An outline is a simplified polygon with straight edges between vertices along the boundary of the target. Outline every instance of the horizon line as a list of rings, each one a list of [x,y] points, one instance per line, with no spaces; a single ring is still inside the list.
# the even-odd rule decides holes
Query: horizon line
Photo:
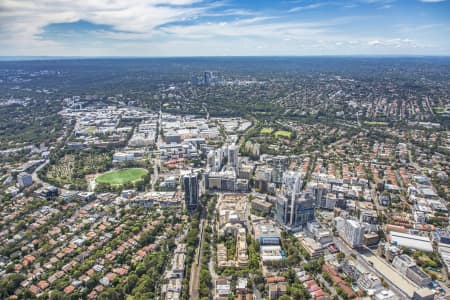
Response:
[[[58,55],[21,55],[17,56],[11,55],[0,55],[0,62],[13,61],[21,61],[44,60],[55,60],[62,59],[66,60],[75,59],[148,59],[193,58],[309,58],[353,58],[428,58],[450,58],[450,54],[322,54],[317,54],[313,55],[207,55],[165,56],[147,56],[143,55],[133,56],[100,55],[86,56]]]

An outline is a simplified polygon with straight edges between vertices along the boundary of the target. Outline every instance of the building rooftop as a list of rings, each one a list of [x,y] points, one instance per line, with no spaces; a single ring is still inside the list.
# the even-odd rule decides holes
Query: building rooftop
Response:
[[[390,236],[390,241],[395,245],[402,246],[414,249],[421,250],[428,252],[432,252],[433,248],[430,239],[427,237],[422,236],[391,231]]]

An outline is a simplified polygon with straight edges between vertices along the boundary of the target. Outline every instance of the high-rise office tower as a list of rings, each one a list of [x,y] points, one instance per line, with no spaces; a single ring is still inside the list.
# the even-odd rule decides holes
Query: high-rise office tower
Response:
[[[289,162],[289,158],[286,156],[284,156],[279,155],[274,157],[271,163],[273,170],[272,177],[272,181],[278,185],[282,183],[283,173],[287,170]]]
[[[196,209],[199,203],[199,184],[197,176],[197,174],[193,173],[188,174],[184,175],[183,179],[183,183],[185,196],[185,204],[188,210],[191,210]]]
[[[207,166],[210,170],[215,171],[216,171],[215,166],[215,157],[216,159],[215,153],[212,149],[207,155]]]
[[[230,145],[228,148],[228,161],[231,166],[235,168],[237,168],[238,164],[238,154],[239,150],[237,146],[235,145]]]
[[[294,229],[303,227],[310,221],[314,220],[314,203],[312,193],[305,191],[301,191],[302,180],[300,175],[296,176],[293,172],[285,173],[283,180],[284,181],[283,188],[284,193],[277,195],[277,198],[275,210],[275,217],[278,222],[289,229]]]

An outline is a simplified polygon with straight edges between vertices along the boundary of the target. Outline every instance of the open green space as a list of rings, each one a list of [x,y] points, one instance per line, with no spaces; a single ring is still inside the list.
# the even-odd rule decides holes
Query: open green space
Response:
[[[50,164],[45,167],[42,171],[43,175],[48,182],[54,185],[59,186],[69,185],[74,189],[83,190],[87,188],[87,184],[85,176],[90,174],[104,172],[110,169],[112,165],[112,161],[111,152],[82,151],[77,153],[71,152],[62,153],[59,157],[52,160]]]
[[[261,129],[260,134],[264,135],[268,135],[272,134],[273,130],[274,129],[269,127],[265,127]]]
[[[450,112],[450,106],[437,106],[433,107],[433,110],[435,114],[443,114],[449,112]]]
[[[364,124],[370,126],[388,126],[389,124],[388,122],[384,122],[370,121],[364,121]]]
[[[290,139],[292,135],[293,134],[289,131],[281,130],[279,130],[275,132],[275,137],[278,138],[280,137]]]
[[[96,183],[103,183],[113,185],[123,185],[130,182],[135,182],[139,181],[143,177],[148,174],[148,171],[142,168],[128,168],[126,169],[121,169],[108,172],[96,178]]]

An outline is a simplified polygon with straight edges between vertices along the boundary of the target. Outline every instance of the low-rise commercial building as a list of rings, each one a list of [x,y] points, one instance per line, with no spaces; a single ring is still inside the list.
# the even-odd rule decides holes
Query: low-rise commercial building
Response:
[[[19,187],[23,188],[31,185],[33,180],[32,181],[32,177],[30,174],[23,172],[18,175],[17,176],[17,180]]]
[[[262,261],[264,265],[275,265],[279,264],[284,260],[284,256],[282,254],[282,250],[280,246],[278,245],[273,245],[269,246],[261,246],[260,249],[260,256]]]
[[[264,200],[263,200],[256,198],[251,201],[251,208],[256,211],[265,214],[269,214],[271,211],[273,204]]]
[[[287,283],[285,282],[279,282],[281,283],[270,284],[268,287],[269,300],[276,300],[280,298],[282,296],[286,294],[287,294]]]
[[[276,226],[270,223],[258,223],[253,226],[254,233],[255,239],[256,240],[261,244],[259,245],[279,245],[281,240],[281,237],[280,232]]]
[[[314,257],[321,256],[324,254],[324,250],[321,244],[317,242],[313,239],[311,238],[305,237],[301,239],[300,240],[300,241],[303,247],[311,257]]]

